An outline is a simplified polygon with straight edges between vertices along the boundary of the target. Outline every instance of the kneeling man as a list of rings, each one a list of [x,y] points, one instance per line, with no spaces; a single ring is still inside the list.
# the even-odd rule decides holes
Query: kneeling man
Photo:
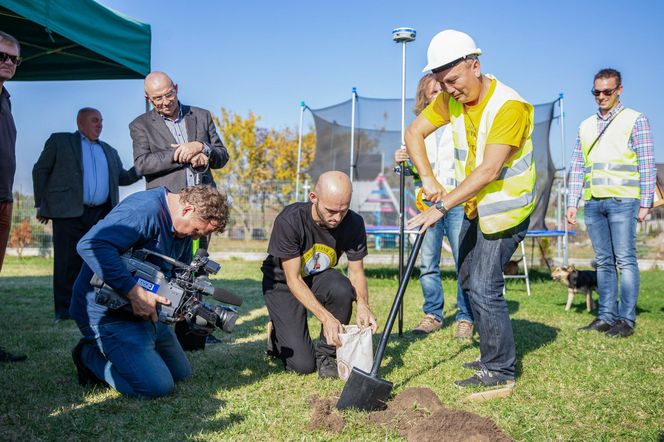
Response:
[[[370,326],[375,333],[376,320],[369,308],[367,284],[362,261],[367,254],[366,232],[362,217],[349,209],[352,192],[352,186],[348,176],[341,172],[332,171],[321,174],[313,192],[309,194],[310,202],[289,204],[276,218],[268,247],[268,256],[262,265],[264,298],[272,324],[268,353],[283,360],[286,369],[303,374],[311,373],[316,369],[322,378],[337,377],[336,348],[341,345],[338,334],[343,331],[342,324],[348,324],[351,317],[353,300],[357,302],[356,323],[361,327]],[[307,323],[307,309],[322,323],[320,341],[313,345]],[[348,256],[348,279],[334,268],[343,252]]]
[[[144,290],[134,279],[119,257],[130,249],[147,249],[189,264],[192,258],[192,240],[224,230],[228,217],[227,197],[214,188],[207,186],[186,187],[177,194],[160,187],[130,195],[92,228],[78,243],[77,250],[85,262],[74,285],[70,313],[84,336],[72,351],[80,385],[108,385],[126,395],[152,398],[171,394],[175,382],[191,375],[191,367],[171,327],[158,321],[157,305],[170,303],[167,299]],[[90,283],[93,274],[97,274],[112,288],[131,302],[133,314],[122,309],[111,310],[95,302],[95,290]],[[172,266],[162,260],[154,260],[165,275],[172,275]]]

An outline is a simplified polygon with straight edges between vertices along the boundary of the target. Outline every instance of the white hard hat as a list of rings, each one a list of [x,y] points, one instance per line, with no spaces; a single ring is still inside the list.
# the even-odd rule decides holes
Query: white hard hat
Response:
[[[473,39],[468,34],[455,30],[449,29],[440,32],[433,37],[429,45],[427,53],[428,62],[422,72],[425,72],[445,66],[469,55],[481,55],[482,51],[476,45]]]

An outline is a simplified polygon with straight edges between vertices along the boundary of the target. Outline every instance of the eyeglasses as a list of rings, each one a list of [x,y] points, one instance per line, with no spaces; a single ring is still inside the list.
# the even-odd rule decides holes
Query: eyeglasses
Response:
[[[621,86],[617,86],[617,87],[610,89],[603,90],[591,89],[591,93],[596,97],[601,96],[599,95],[604,94],[606,96],[610,96]]]
[[[15,66],[19,66],[20,65],[22,60],[20,56],[8,54],[4,52],[0,52],[0,62],[4,63],[8,61],[8,60],[12,62]]]
[[[177,92],[175,89],[171,89],[170,91],[165,94],[161,96],[150,98],[151,101],[155,104],[160,104],[164,102],[165,100],[169,100],[169,101],[174,98]]]

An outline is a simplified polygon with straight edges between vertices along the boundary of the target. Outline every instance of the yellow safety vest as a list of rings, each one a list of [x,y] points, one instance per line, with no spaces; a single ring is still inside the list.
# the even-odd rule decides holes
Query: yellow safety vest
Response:
[[[615,115],[614,119],[607,128],[595,145],[590,149],[598,136],[597,115],[593,115],[582,122],[579,130],[579,134],[584,161],[584,182],[583,195],[585,201],[593,197],[602,198],[610,197],[635,198],[640,198],[640,178],[636,153],[627,146],[636,121],[641,114],[634,110],[625,108]]]
[[[531,214],[534,208],[536,171],[533,153],[532,134],[534,127],[534,108],[515,91],[502,83],[496,80],[496,87],[483,112],[477,132],[476,167],[482,163],[487,139],[496,115],[505,102],[512,100],[523,102],[530,108],[530,129],[515,154],[504,165],[498,178],[483,188],[477,195],[479,223],[481,231],[487,234],[502,232],[519,224]],[[449,106],[450,118],[455,140],[455,170],[460,170],[465,176],[465,162],[468,156],[469,148],[466,135],[463,104],[450,97]]]

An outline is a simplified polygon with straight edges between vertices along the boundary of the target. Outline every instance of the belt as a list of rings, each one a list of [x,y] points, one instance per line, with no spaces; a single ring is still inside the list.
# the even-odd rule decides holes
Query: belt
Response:
[[[104,202],[104,203],[98,205],[94,205],[84,204],[84,208],[88,208],[92,209],[107,206],[108,204],[108,202]]]

